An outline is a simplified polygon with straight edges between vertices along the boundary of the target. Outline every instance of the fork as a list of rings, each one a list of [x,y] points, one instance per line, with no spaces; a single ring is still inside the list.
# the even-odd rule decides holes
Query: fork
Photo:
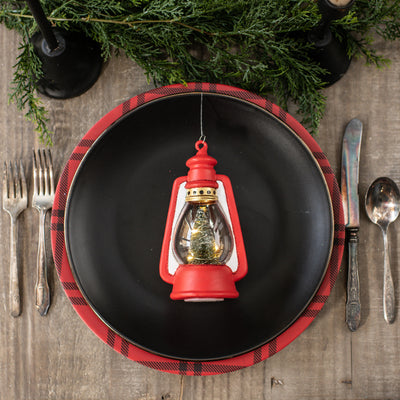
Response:
[[[27,187],[22,162],[20,161],[18,170],[17,162],[14,163],[14,169],[10,161],[8,168],[6,162],[4,163],[3,180],[3,209],[9,214],[11,219],[10,240],[10,304],[11,314],[14,318],[21,314],[21,306],[19,278],[19,270],[17,258],[17,246],[18,238],[17,219],[21,212],[27,208]]]
[[[47,279],[47,266],[45,242],[45,224],[47,211],[52,208],[54,197],[54,177],[51,153],[50,150],[38,150],[37,152],[33,151],[33,189],[32,206],[36,208],[39,212],[39,235],[37,261],[37,278],[35,288],[36,306],[41,316],[46,315],[50,304],[50,291]]]

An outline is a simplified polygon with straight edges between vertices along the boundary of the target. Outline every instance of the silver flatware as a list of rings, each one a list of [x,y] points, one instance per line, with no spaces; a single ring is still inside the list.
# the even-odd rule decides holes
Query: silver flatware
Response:
[[[42,316],[46,315],[50,304],[50,291],[47,278],[47,265],[45,239],[46,241],[45,229],[46,215],[48,210],[52,208],[54,197],[54,175],[51,155],[50,150],[38,150],[37,152],[33,151],[33,191],[32,206],[36,208],[39,212],[39,236],[37,262],[37,278],[35,288],[35,301],[36,307]]]
[[[370,186],[367,192],[365,200],[365,205],[367,214],[371,221],[380,227],[383,235],[384,247],[384,270],[383,293],[383,302],[384,318],[389,324],[394,322],[395,316],[395,294],[389,259],[389,246],[387,236],[387,232],[389,224],[395,221],[399,214],[400,208],[400,192],[395,182],[389,178],[382,177],[375,180]]]
[[[347,289],[346,312],[346,322],[350,331],[355,331],[359,326],[361,318],[361,312],[360,291],[358,265],[358,250],[359,212],[359,199],[358,190],[360,149],[362,136],[362,124],[360,120],[356,119],[352,119],[348,124],[345,130],[343,141],[342,154],[341,187],[344,215],[344,220],[346,229],[348,244],[348,270]]]
[[[12,316],[17,318],[21,313],[21,303],[19,277],[19,269],[17,253],[18,234],[17,223],[17,219],[21,212],[27,208],[27,187],[22,162],[20,161],[18,166],[16,161],[13,168],[12,163],[4,163],[3,180],[3,208],[10,216],[11,221],[10,232],[10,311]]]

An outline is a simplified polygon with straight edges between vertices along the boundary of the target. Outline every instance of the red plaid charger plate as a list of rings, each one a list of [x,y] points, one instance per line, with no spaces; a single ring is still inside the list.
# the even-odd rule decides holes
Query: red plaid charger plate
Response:
[[[134,97],[120,105],[106,115],[89,130],[74,150],[65,167],[58,184],[51,219],[51,233],[53,254],[58,275],[64,290],[76,311],[91,330],[102,340],[119,353],[143,365],[162,371],[184,375],[212,375],[230,372],[253,365],[270,357],[285,347],[305,330],[323,307],[333,287],[340,268],[344,245],[345,234],[340,194],[336,179],[326,157],[318,145],[303,126],[290,115],[274,104],[259,96],[241,89],[217,84],[192,83],[187,85],[175,85],[158,88]],[[331,198],[334,220],[334,237],[331,257],[323,280],[316,294],[298,319],[274,339],[256,349],[235,357],[212,361],[185,361],[164,357],[141,349],[117,334],[104,323],[91,308],[81,293],[73,275],[66,252],[64,230],[64,218],[69,190],[74,176],[83,158],[93,144],[109,126],[133,109],[153,100],[172,95],[189,93],[204,92],[221,94],[250,102],[268,111],[292,129],[307,146],[320,166],[328,187]]]

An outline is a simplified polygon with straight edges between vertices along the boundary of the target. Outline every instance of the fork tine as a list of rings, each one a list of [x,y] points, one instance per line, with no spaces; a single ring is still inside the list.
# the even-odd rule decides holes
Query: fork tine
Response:
[[[8,198],[9,194],[8,193],[8,179],[7,168],[7,164],[8,163],[4,162],[3,173],[3,200],[7,198]]]
[[[43,179],[43,162],[40,150],[38,150],[38,158],[39,176],[39,194],[44,194]]]
[[[15,197],[17,198],[22,197],[21,185],[20,176],[17,163],[15,160],[14,165],[14,179],[15,193]]]
[[[38,192],[38,171],[37,160],[35,150],[33,150],[33,190],[36,195]]]
[[[21,188],[21,196],[23,197],[27,197],[27,187],[25,175],[22,162],[20,159],[20,170]]]
[[[9,196],[10,198],[14,198],[16,197],[15,184],[15,171],[13,171],[13,169],[11,161],[9,163],[9,172],[8,176],[9,186]]]
[[[49,193],[48,173],[47,160],[46,153],[44,149],[43,149],[41,154],[42,154],[41,158],[42,162],[42,166],[44,174],[44,194],[48,195]]]
[[[54,173],[52,161],[52,158],[50,149],[48,149],[48,164],[49,170],[50,188],[50,194],[54,194]]]

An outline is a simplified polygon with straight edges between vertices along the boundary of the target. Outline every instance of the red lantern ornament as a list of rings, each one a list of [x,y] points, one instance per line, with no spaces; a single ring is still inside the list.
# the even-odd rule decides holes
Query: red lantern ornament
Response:
[[[217,301],[226,298],[235,298],[240,295],[236,289],[235,282],[243,278],[247,272],[247,262],[244,244],[231,183],[227,176],[216,174],[215,167],[217,160],[207,154],[208,145],[203,141],[199,140],[194,144],[198,154],[188,159],[186,164],[189,168],[188,175],[180,177],[174,181],[162,247],[160,262],[160,276],[166,282],[174,286],[170,295],[172,300],[201,301]]]

